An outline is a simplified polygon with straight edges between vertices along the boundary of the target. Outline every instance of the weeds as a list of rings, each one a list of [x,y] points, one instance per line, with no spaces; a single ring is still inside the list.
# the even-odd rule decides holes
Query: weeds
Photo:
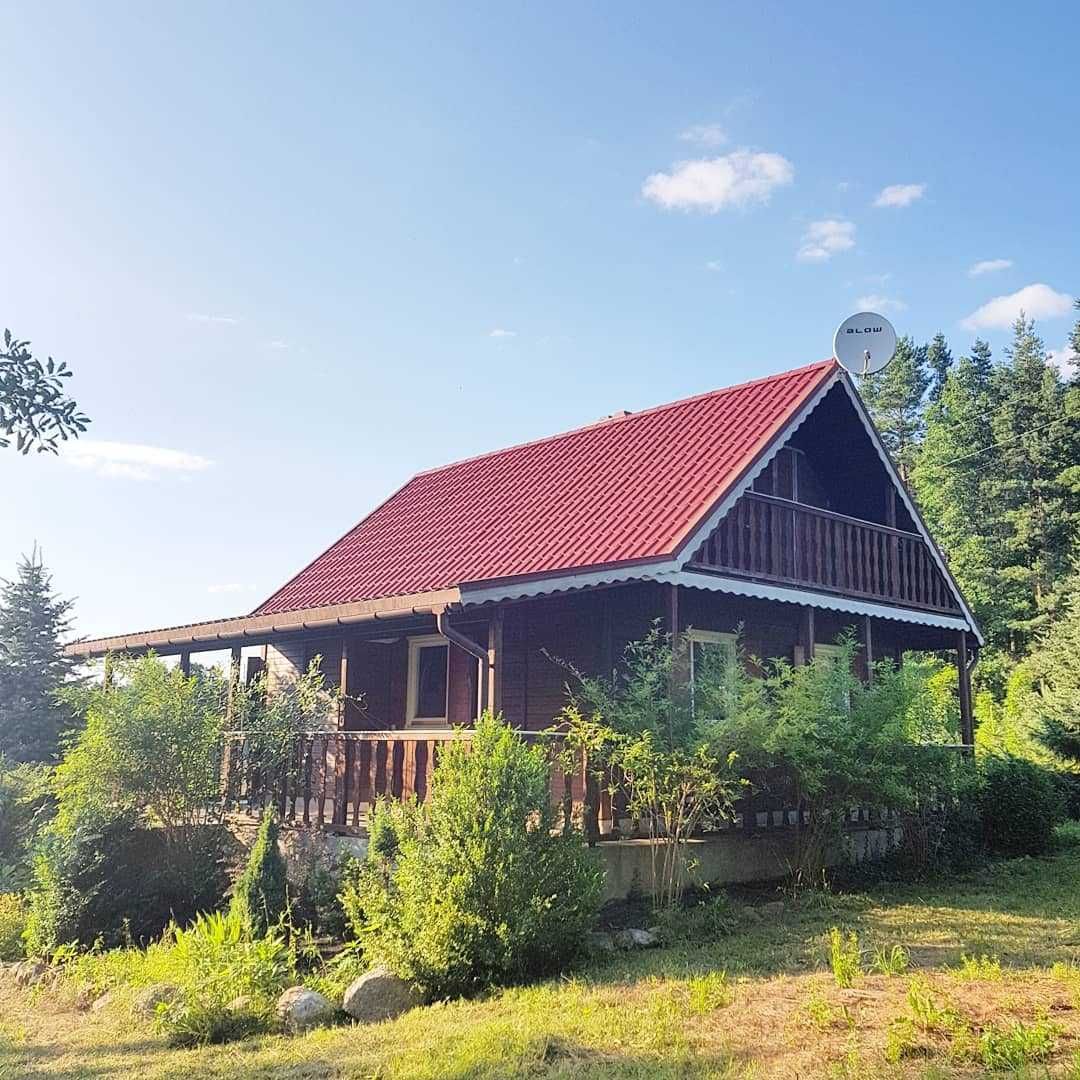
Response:
[[[995,956],[985,954],[975,955],[962,954],[960,967],[956,969],[951,969],[951,973],[955,978],[966,981],[999,981],[1002,977],[1002,970],[1000,960]]]
[[[810,992],[804,1004],[803,1009],[808,1020],[812,1025],[820,1030],[828,1030],[842,1026],[853,1027],[853,1017],[846,1006],[837,1007],[830,1004],[818,989],[814,988]]]
[[[906,973],[910,965],[910,958],[908,952],[902,945],[895,944],[888,950],[882,945],[875,950],[871,964],[871,970],[880,974],[892,976],[898,976]]]
[[[836,926],[829,931],[830,964],[836,984],[842,988],[850,988],[862,973],[861,963],[862,956],[857,935],[853,930],[845,936]]]
[[[990,1025],[979,1038],[979,1048],[983,1065],[990,1070],[1020,1070],[1031,1064],[1043,1061],[1054,1052],[1061,1029],[1044,1016],[1037,1019],[1029,1025],[1019,1022],[1004,1030]]]
[[[727,980],[726,971],[708,973],[690,978],[687,984],[689,1011],[696,1015],[703,1015],[729,1005],[733,999],[733,992]]]
[[[924,979],[914,978],[909,985],[907,998],[913,1021],[923,1031],[930,1032],[953,1033],[963,1021],[950,1003],[939,1004],[930,986]]]

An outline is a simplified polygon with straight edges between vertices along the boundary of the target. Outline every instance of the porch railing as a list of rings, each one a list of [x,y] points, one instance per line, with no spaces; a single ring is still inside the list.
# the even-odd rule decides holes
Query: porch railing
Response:
[[[959,611],[955,599],[922,536],[766,494],[748,492],[740,499],[694,556],[693,566],[783,584],[808,585],[821,590],[941,612]]]
[[[414,796],[422,802],[430,793],[435,762],[450,741],[472,738],[469,730],[441,731],[396,730],[371,732],[337,731],[296,733],[276,745],[268,745],[266,736],[229,735],[222,765],[225,810],[255,815],[272,805],[286,823],[358,832],[365,828],[375,799],[405,800]],[[647,822],[631,819],[625,791],[611,772],[598,778],[579,761],[571,771],[563,771],[562,740],[547,733],[521,732],[525,738],[548,747],[553,764],[549,795],[561,823],[581,826],[590,841],[648,836]],[[704,825],[704,833],[742,835],[804,828],[811,816],[791,776],[778,769],[752,774],[745,795],[734,805],[734,816]],[[852,807],[846,822],[848,828],[888,827],[896,818],[874,807]]]

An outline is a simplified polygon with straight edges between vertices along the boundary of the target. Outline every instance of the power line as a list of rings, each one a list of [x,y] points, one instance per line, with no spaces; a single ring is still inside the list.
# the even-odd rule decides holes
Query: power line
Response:
[[[1055,424],[1064,423],[1064,418],[1056,416],[1053,420],[1020,433],[1012,439],[998,443],[992,443],[980,449],[931,467],[946,468],[959,463],[979,456],[995,448],[1003,448],[1015,444],[1028,435],[1041,431]]]

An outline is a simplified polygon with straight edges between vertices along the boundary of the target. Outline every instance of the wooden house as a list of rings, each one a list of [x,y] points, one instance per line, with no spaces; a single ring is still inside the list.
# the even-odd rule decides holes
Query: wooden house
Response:
[[[264,665],[270,687],[296,675],[318,654],[329,679],[353,697],[336,722],[342,731],[364,733],[323,747],[343,798],[330,795],[330,815],[340,823],[358,813],[377,790],[425,791],[437,742],[490,706],[523,730],[544,730],[564,703],[565,672],[548,658],[550,652],[593,674],[611,671],[628,642],[643,636],[655,620],[693,640],[693,650],[725,646],[740,626],[749,652],[804,662],[850,628],[859,636],[859,665],[912,650],[950,651],[958,660],[963,741],[972,742],[969,671],[981,640],[979,628],[869,417],[849,374],[831,360],[635,413],[619,413],[582,428],[418,474],[246,616],[80,642],[70,652],[88,658],[115,652],[179,655],[185,665],[195,653],[228,649],[252,671]]]

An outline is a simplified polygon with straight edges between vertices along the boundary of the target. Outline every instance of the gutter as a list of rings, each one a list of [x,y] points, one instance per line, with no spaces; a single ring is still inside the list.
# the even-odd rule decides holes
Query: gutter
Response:
[[[488,693],[490,661],[488,650],[454,628],[450,625],[447,609],[443,607],[435,611],[436,623],[438,633],[463,651],[477,659],[480,665],[479,712],[481,716],[488,706]]]

